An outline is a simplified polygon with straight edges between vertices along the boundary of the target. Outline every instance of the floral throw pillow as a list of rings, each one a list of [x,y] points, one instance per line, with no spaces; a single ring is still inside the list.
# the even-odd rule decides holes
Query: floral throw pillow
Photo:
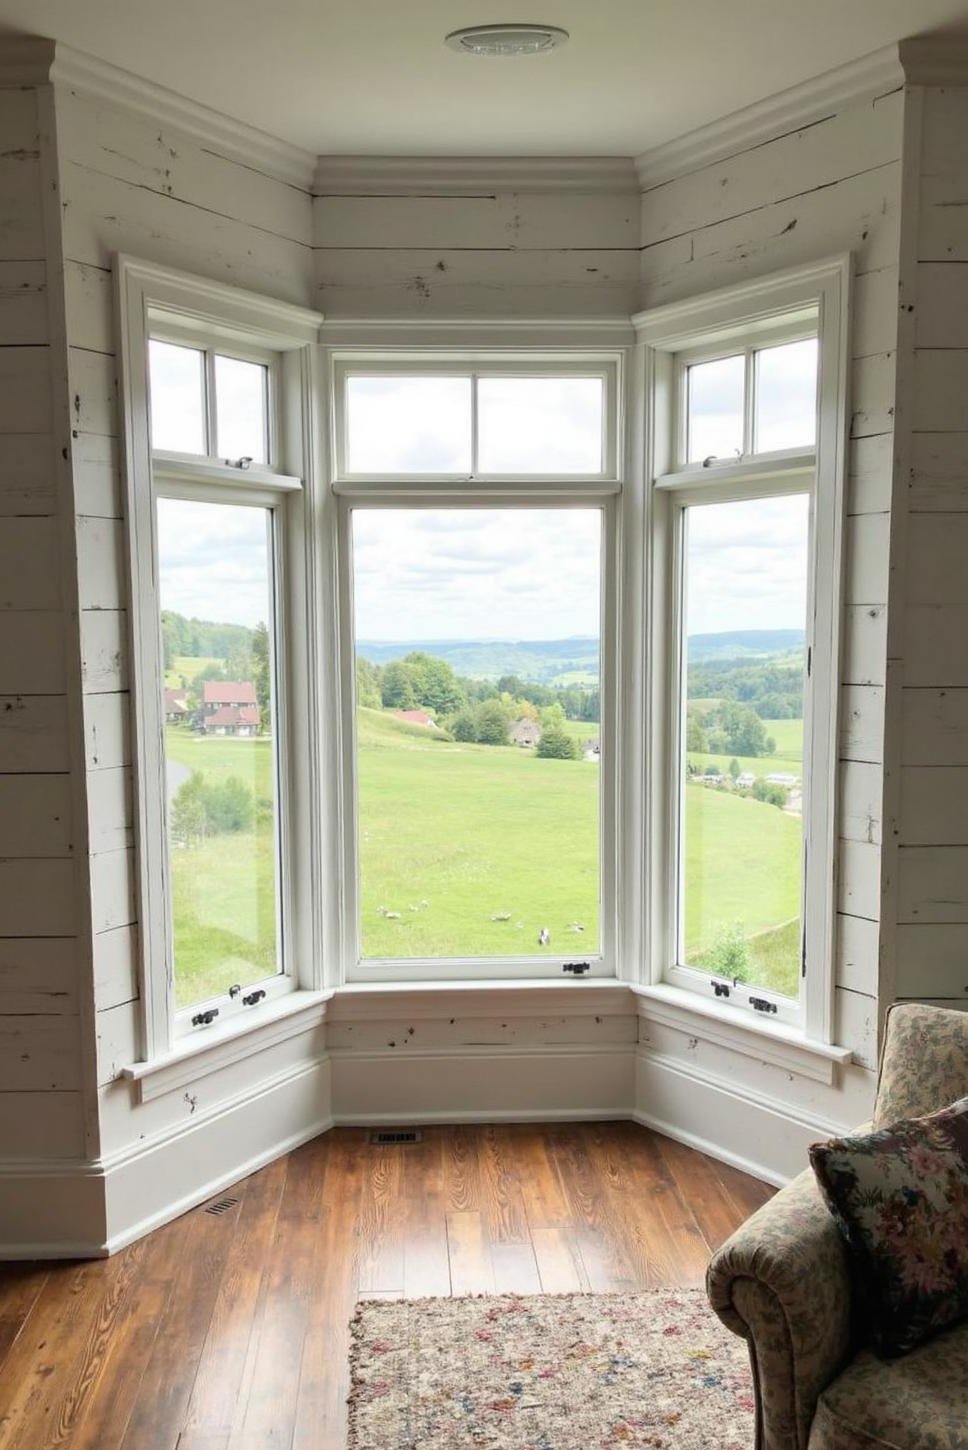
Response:
[[[849,1137],[811,1146],[810,1159],[825,1200],[847,1241],[865,1302],[873,1347],[884,1358],[903,1355],[934,1334],[968,1315],[968,1102],[968,1097],[926,1118],[906,1120],[864,1136]]]

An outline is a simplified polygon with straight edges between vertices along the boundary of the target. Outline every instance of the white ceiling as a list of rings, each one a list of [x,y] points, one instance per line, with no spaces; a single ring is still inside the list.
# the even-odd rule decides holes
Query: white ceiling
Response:
[[[265,0],[0,0],[0,28],[52,37],[317,153],[469,155],[633,155],[906,36],[968,25],[968,0],[527,0]],[[571,43],[550,55],[491,62],[454,53],[441,43],[447,30],[494,20],[543,21],[570,29]]]

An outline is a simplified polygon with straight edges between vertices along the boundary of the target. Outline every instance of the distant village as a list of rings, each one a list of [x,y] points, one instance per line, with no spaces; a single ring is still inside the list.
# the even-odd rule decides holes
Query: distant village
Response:
[[[166,688],[164,692],[165,719],[167,723],[190,726],[201,735],[214,736],[257,737],[260,733],[260,714],[255,685],[252,681],[204,680],[201,684],[201,695],[196,708],[189,703],[189,689]]]

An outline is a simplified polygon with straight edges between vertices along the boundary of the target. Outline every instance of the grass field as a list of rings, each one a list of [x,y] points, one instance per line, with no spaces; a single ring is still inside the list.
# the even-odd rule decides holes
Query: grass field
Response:
[[[365,957],[591,955],[598,947],[598,830],[599,768],[594,762],[541,760],[528,750],[451,743],[380,711],[359,711],[359,835],[361,870],[361,933]],[[795,993],[798,934],[800,822],[796,817],[744,797],[691,784],[686,791],[686,959],[703,970],[721,929],[742,925],[758,985]],[[271,833],[265,824],[259,831],[219,837],[172,852],[178,1001],[183,1005],[274,970],[276,931]],[[167,728],[169,758],[214,780],[238,775],[260,799],[271,798],[272,752],[268,740],[200,739],[184,728]],[[581,740],[598,734],[593,724],[569,721],[569,731]],[[542,927],[552,934],[546,946],[537,941]],[[792,729],[784,748],[796,748]],[[771,756],[769,769],[784,768]]]
[[[183,684],[190,685],[202,670],[212,664],[220,666],[224,665],[224,660],[215,657],[195,656],[173,656],[171,669],[165,672],[165,688],[181,688]]]

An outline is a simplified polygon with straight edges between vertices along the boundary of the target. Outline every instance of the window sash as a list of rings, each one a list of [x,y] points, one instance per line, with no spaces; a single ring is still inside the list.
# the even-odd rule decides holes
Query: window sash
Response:
[[[537,355],[524,353],[471,361],[467,357],[425,350],[407,355],[356,354],[336,353],[332,365],[333,453],[333,485],[339,492],[353,485],[380,485],[389,490],[420,484],[431,490],[461,482],[478,486],[488,483],[551,487],[559,491],[596,482],[618,482],[620,462],[620,432],[622,424],[620,359],[614,355],[590,354],[564,358],[561,354]],[[348,464],[346,385],[349,377],[404,377],[409,376],[463,377],[471,381],[471,467],[469,473],[377,472],[350,471]],[[570,378],[600,378],[602,385],[601,469],[591,473],[556,474],[553,469],[520,473],[482,472],[478,470],[478,381],[484,379]]]

